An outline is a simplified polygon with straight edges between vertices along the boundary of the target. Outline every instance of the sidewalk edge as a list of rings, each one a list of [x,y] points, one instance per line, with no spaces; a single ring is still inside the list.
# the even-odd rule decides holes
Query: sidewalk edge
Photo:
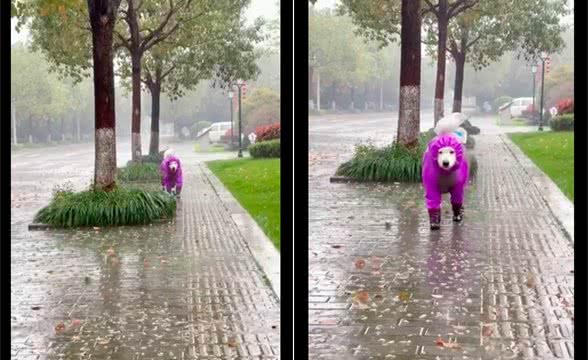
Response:
[[[270,287],[279,301],[280,297],[280,254],[271,241],[255,221],[230,192],[212,172],[205,163],[201,163],[200,166],[204,175],[225,207],[231,215],[231,219],[235,222],[240,233],[252,254],[255,261],[269,281]]]
[[[501,134],[500,138],[507,148],[530,178],[535,186],[539,189],[544,201],[569,239],[574,243],[574,205],[551,179],[529,158],[521,150],[506,134]]]

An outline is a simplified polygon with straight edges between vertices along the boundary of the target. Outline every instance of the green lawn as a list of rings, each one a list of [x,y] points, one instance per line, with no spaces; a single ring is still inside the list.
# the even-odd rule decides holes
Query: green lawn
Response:
[[[510,137],[535,164],[553,180],[569,199],[574,200],[574,137],[573,132],[534,132],[530,133],[523,133],[509,134]]]
[[[239,202],[249,213],[272,241],[278,250],[280,247],[280,159],[254,159],[248,158],[236,160],[223,160],[208,162],[208,166]]]

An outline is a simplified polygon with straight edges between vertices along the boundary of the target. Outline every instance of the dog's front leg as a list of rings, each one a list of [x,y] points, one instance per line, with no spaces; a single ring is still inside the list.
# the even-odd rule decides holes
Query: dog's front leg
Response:
[[[442,199],[441,194],[438,190],[429,186],[430,187],[425,187],[425,193],[426,203],[429,215],[430,225],[431,230],[436,230],[440,228],[441,216],[441,203]]]
[[[450,190],[452,208],[453,216],[453,221],[457,222],[461,222],[463,218],[463,204],[464,190],[465,184],[457,184]]]

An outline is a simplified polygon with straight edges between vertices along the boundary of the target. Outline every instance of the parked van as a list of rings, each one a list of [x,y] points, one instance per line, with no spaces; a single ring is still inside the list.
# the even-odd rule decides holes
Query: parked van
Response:
[[[522,98],[517,98],[513,99],[510,108],[510,115],[513,117],[521,117],[523,111],[528,109],[530,105],[532,105],[533,101],[533,97],[520,97]]]
[[[210,126],[209,137],[211,143],[216,143],[220,141],[221,137],[225,135],[227,132],[227,130],[231,129],[231,122],[216,122],[218,123],[214,123]]]

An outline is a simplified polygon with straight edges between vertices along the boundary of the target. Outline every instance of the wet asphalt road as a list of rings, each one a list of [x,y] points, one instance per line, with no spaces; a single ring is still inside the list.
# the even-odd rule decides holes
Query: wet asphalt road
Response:
[[[441,231],[430,233],[421,184],[341,184],[328,182],[338,165],[351,157],[355,143],[371,140],[378,145],[390,143],[396,133],[396,113],[311,117],[309,124],[309,344],[310,358],[341,359],[446,359],[573,358],[573,245],[546,205],[540,189],[536,188],[498,135],[506,131],[530,131],[530,128],[496,127],[488,117],[471,119],[481,130],[474,153],[479,160],[479,175],[467,191],[465,221],[460,225],[453,225],[445,197]],[[427,130],[432,125],[432,113],[423,112],[421,130]]]

